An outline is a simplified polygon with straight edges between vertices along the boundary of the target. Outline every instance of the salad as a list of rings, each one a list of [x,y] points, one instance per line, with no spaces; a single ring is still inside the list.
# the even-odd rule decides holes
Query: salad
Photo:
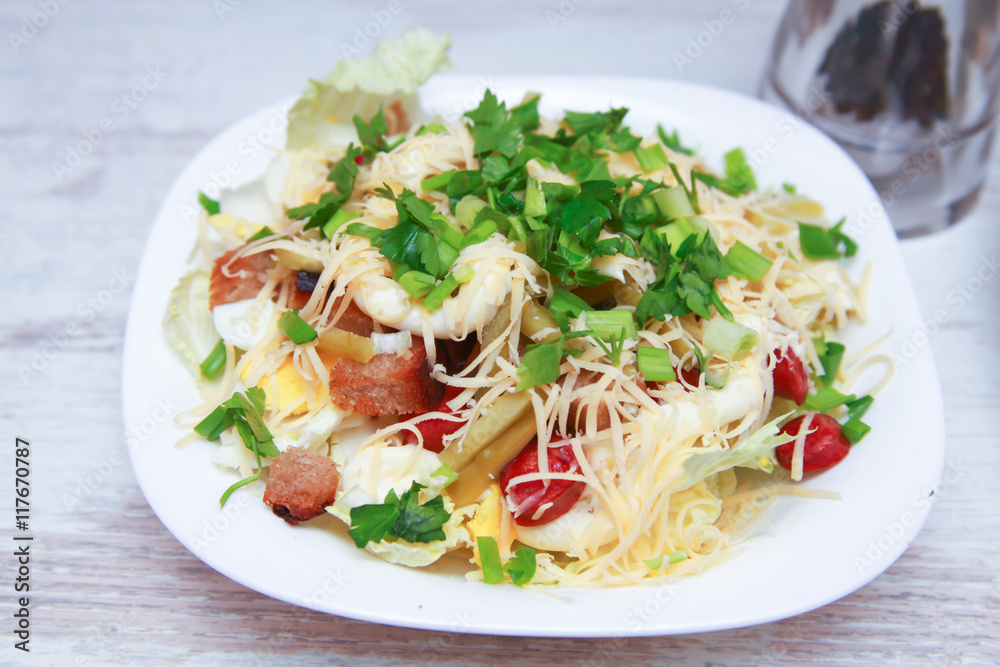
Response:
[[[862,396],[845,393],[867,364],[863,351],[850,356],[832,335],[852,319],[863,321],[868,271],[855,286],[840,261],[856,252],[855,242],[791,185],[761,190],[741,150],[732,150],[716,173],[671,129],[640,137],[626,125],[627,108],[565,112],[557,119],[540,114],[537,93],[508,104],[489,91],[457,123],[419,115],[418,85],[447,65],[448,39],[417,30],[360,61],[343,61],[326,80],[314,81],[290,111],[286,143],[256,187],[269,214],[249,220],[233,204],[246,193],[202,194],[199,260],[174,288],[164,323],[166,337],[191,364],[205,401],[191,412],[194,437],[217,443],[213,463],[233,469],[233,485],[219,491],[223,506],[235,492],[257,494],[279,519],[295,526],[330,514],[344,524],[347,540],[390,563],[420,568],[449,555],[469,560],[468,577],[491,583],[582,585],[624,584],[697,571],[725,557],[762,510],[761,500],[785,492],[806,495],[794,482],[840,462],[870,429],[862,420],[879,386]]]

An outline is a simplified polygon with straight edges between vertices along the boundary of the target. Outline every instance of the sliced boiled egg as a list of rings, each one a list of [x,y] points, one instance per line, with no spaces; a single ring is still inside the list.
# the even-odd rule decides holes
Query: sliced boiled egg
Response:
[[[257,299],[249,299],[216,306],[212,311],[213,321],[216,330],[223,340],[242,350],[248,350],[262,341],[268,330],[271,321],[275,314],[276,308],[273,302],[267,299],[260,303]]]

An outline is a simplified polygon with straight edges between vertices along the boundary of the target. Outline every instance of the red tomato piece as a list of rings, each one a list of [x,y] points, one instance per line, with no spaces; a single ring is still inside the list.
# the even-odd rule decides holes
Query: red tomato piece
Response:
[[[517,509],[514,519],[516,524],[523,526],[534,526],[546,524],[564,515],[579,499],[585,487],[585,482],[556,479],[546,481],[538,480],[511,484],[512,478],[539,472],[537,439],[533,439],[502,471],[500,482],[510,506]],[[570,444],[557,447],[549,447],[547,454],[549,472],[576,473],[581,469]],[[535,516],[540,508],[548,503],[552,503],[539,516]]]
[[[423,448],[435,453],[440,453],[444,448],[443,437],[452,434],[465,425],[466,421],[456,421],[441,419],[426,419],[415,425],[423,437]],[[447,414],[454,414],[446,404],[457,396],[464,390],[456,387],[446,386],[442,400],[433,411],[443,412]],[[406,430],[404,434],[404,444],[417,444],[417,437],[412,431]],[[417,414],[400,415],[401,422],[420,416]]]
[[[698,387],[700,382],[701,370],[699,366],[695,366],[691,368],[681,368],[678,375],[688,384],[694,387]]]
[[[804,442],[803,471],[812,471],[831,467],[847,456],[850,446],[846,437],[842,435],[840,424],[832,417],[819,413],[815,413],[809,428],[812,432],[807,435]],[[793,454],[795,445],[794,441],[776,447],[775,452],[778,463],[787,470],[791,470]],[[797,436],[806,417],[805,415],[792,420],[782,428],[781,433],[786,435]]]
[[[801,406],[806,399],[808,388],[808,373],[803,363],[792,350],[788,349],[784,353],[780,350],[775,353],[777,361],[772,374],[774,390],[775,395],[792,400]]]

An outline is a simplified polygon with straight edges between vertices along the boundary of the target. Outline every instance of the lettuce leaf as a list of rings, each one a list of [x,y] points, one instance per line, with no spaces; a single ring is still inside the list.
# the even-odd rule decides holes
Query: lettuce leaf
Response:
[[[341,60],[329,76],[321,80],[311,80],[309,86],[290,110],[286,145],[289,150],[341,146],[358,139],[351,119],[356,114],[366,121],[376,114],[380,105],[387,106],[398,100],[411,118],[417,107],[417,87],[433,74],[443,71],[451,65],[446,56],[451,38],[416,28],[397,40],[381,43],[374,52],[365,59],[355,60],[349,59]]]
[[[210,277],[207,269],[198,269],[183,276],[171,293],[163,323],[164,333],[169,343],[188,361],[192,371],[199,380],[204,380],[198,366],[212,350],[219,340],[219,335],[216,331],[209,304],[209,293]]]
[[[728,450],[711,449],[693,454],[683,462],[683,477],[677,488],[686,489],[715,474],[739,466],[766,469],[766,465],[761,459],[768,460],[776,446],[795,440],[793,436],[779,435],[781,423],[790,415],[786,414],[775,419],[762,426],[758,431]]]

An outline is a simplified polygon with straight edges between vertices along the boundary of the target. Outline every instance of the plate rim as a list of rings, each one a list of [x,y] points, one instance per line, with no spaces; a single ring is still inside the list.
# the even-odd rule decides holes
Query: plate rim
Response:
[[[226,572],[192,546],[190,536],[184,537],[168,521],[148,492],[150,480],[146,477],[135,448],[129,447],[130,461],[145,499],[169,532],[194,555],[221,574],[247,587],[280,600],[326,613],[378,623],[431,630],[522,636],[577,637],[659,636],[723,630],[761,624],[805,613],[839,599],[865,586],[894,563],[923,526],[931,508],[921,514],[904,539],[898,541],[866,578],[850,590],[810,599],[783,611],[746,618],[721,620],[713,624],[659,626],[654,623],[631,630],[614,627],[602,632],[593,628],[540,628],[536,633],[521,627],[485,623],[457,627],[443,619],[415,618],[411,615],[343,608],[332,612],[328,607],[307,604],[270,585]],[[139,353],[137,332],[141,327],[137,302],[146,291],[155,248],[154,241],[170,202],[177,200],[186,177],[197,164],[209,159],[226,136],[256,118],[280,108],[288,109],[294,96],[266,106],[237,120],[215,135],[182,168],[164,198],[146,242],[138,270],[126,328],[122,367],[123,415],[127,431],[129,419],[136,411],[132,398],[129,360]],[[588,87],[608,90],[609,97],[620,95],[641,98],[645,87],[678,88],[715,96],[729,97],[742,103],[774,110],[771,105],[742,94],[697,83],[657,78],[577,75],[510,75],[502,78],[519,87],[538,87],[544,93],[554,87],[570,89]],[[939,482],[943,471],[945,444],[943,398],[931,348],[926,346],[915,359],[932,378],[932,390],[926,398],[933,406],[935,431],[932,438],[940,443],[936,450],[940,456],[930,465],[935,483]],[[896,285],[907,302],[905,309],[921,317],[910,275],[902,261],[897,240],[892,243],[893,277],[903,277],[905,283]],[[483,79],[470,75],[438,75],[425,86],[433,92],[451,87],[460,90]],[[809,124],[808,131],[817,134],[812,138],[824,141],[856,169],[857,165],[832,141]],[[592,589],[573,590],[570,597],[587,596]],[[877,199],[874,189],[869,185],[870,192]],[[651,105],[660,106],[660,102],[650,101]]]

